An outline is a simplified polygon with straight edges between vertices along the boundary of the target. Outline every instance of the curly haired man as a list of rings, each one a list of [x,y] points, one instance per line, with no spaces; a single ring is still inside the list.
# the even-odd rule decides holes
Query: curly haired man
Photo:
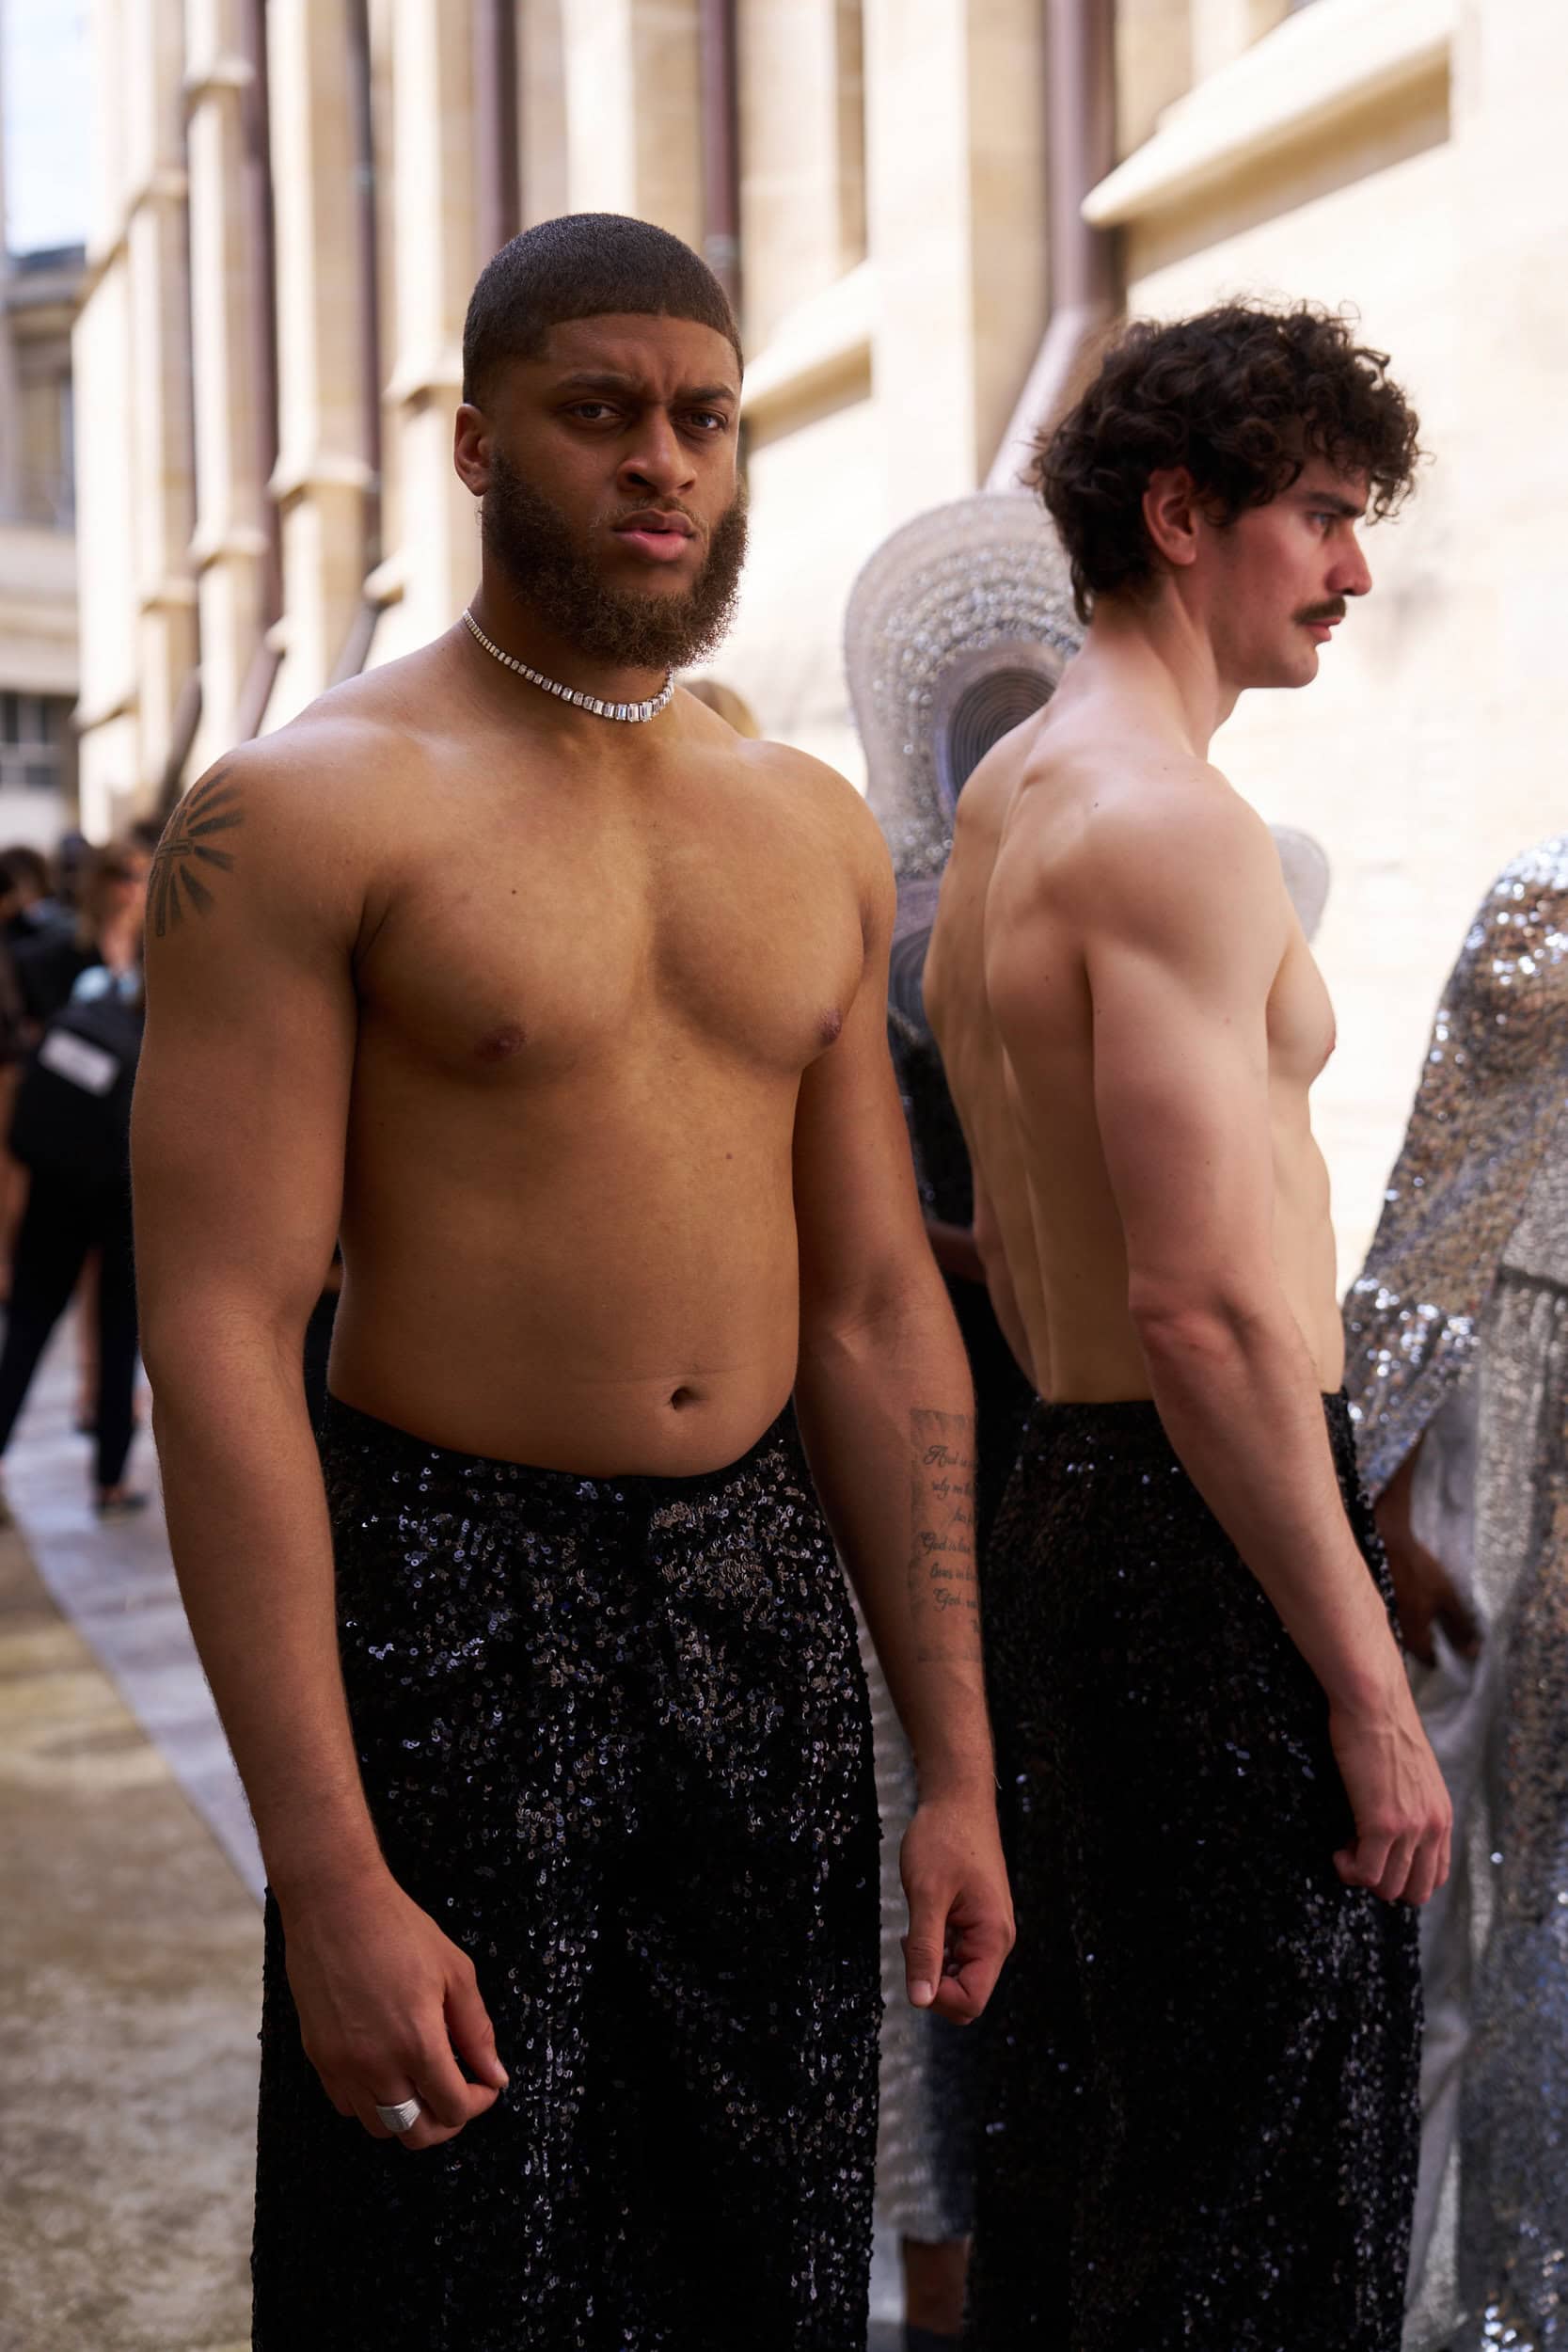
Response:
[[[1353,1465],[1326,1175],[1308,1123],[1308,1090],[1333,1049],[1333,1016],[1262,822],[1209,760],[1210,739],[1246,689],[1309,683],[1333,630],[1371,584],[1358,526],[1398,506],[1417,467],[1417,420],[1386,366],[1339,316],[1235,304],[1172,326],[1133,325],[1038,453],[1035,478],[1069,553],[1087,641],[1048,708],[1003,740],[965,787],[925,990],[975,1167],[977,1232],[998,1311],[1041,1397],[996,1533],[987,1587],[988,1664],[1020,1942],[999,2012],[972,2287],[970,2342],[991,2352],[1036,2344],[1080,2352],[1397,2352],[1415,2173],[1419,2003],[1415,1911],[1447,1876],[1450,1808],[1407,1688],[1376,1531]]]

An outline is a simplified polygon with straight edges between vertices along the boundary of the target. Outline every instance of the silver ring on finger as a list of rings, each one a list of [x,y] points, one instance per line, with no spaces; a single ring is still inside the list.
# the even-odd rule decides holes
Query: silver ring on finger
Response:
[[[376,2105],[375,2112],[382,2124],[393,2135],[401,2137],[410,2131],[419,2121],[423,2111],[421,2103],[416,2096],[393,2105]]]

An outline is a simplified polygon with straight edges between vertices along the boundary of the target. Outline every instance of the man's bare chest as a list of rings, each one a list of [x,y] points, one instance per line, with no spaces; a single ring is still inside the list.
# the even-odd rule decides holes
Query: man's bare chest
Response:
[[[861,978],[864,946],[853,879],[803,842],[742,833],[727,839],[689,823],[616,834],[495,839],[435,857],[395,891],[358,977],[365,1017],[389,1044],[463,1082],[551,1081],[646,1047],[660,1058],[710,1056],[776,1073],[801,1070],[836,1037]]]
[[[1323,1071],[1335,1049],[1337,1025],[1330,993],[1305,938],[1294,926],[1269,999],[1267,1022],[1271,1081],[1289,1091],[1305,1094]]]

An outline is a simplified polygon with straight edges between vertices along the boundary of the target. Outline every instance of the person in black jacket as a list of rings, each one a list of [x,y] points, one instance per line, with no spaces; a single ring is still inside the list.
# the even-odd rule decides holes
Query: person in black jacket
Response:
[[[103,966],[121,984],[131,982],[139,968],[141,936],[150,860],[147,851],[130,842],[113,842],[93,852],[75,920],[47,922],[15,944],[16,971],[26,1016],[36,1036],[69,1001],[81,976]]]
[[[10,1131],[10,1150],[29,1173],[28,1199],[18,1234],[4,1348],[0,1352],[0,1455],[7,1446],[41,1356],[89,1261],[96,1255],[96,1509],[104,1517],[142,1508],[147,1497],[126,1487],[124,1471],[134,1429],[134,1396],[138,1349],[129,1174],[130,1104],[142,1027],[139,964],[120,968],[95,962],[79,975],[71,998],[47,1025],[19,1088]],[[97,854],[87,901],[109,914],[111,936],[131,862],[113,845]]]

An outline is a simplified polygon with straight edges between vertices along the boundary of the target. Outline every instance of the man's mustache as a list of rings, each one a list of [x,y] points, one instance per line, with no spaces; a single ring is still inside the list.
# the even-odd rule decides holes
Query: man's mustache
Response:
[[[1297,622],[1303,625],[1325,624],[1341,620],[1345,617],[1347,607],[1344,599],[1338,599],[1304,609],[1296,616]]]

